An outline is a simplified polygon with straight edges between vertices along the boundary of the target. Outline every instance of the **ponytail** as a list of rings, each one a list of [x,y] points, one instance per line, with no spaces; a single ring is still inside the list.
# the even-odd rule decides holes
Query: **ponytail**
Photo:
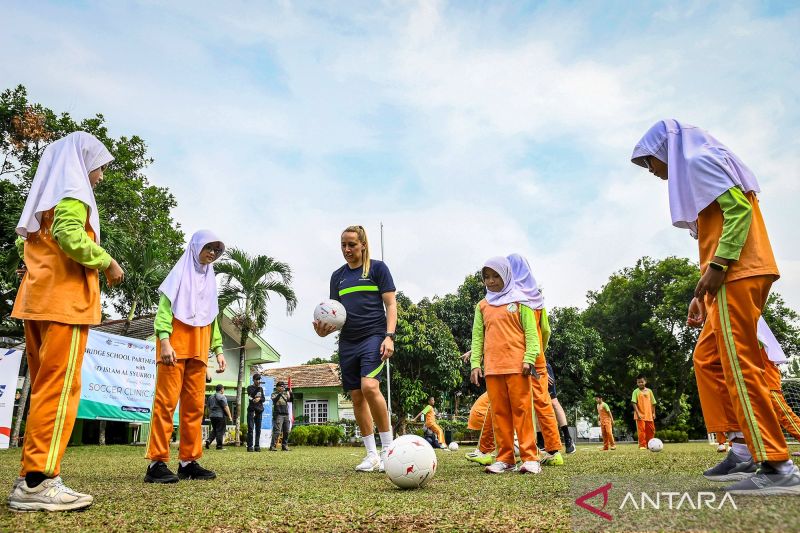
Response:
[[[360,225],[352,225],[354,226],[349,226],[341,233],[351,232],[356,233],[358,239],[365,247],[364,251],[362,255],[363,261],[363,267],[362,278],[367,278],[370,270],[370,262],[369,247],[367,235],[365,228]]]

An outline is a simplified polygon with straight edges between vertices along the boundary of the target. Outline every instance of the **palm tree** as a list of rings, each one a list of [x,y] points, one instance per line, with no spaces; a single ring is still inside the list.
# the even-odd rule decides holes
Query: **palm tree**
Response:
[[[158,288],[169,272],[166,258],[160,255],[153,242],[134,243],[126,239],[112,249],[112,254],[125,269],[125,282],[119,286],[120,301],[114,305],[118,312],[126,316],[126,322],[123,329],[123,335],[127,334],[132,321],[135,317],[154,310],[158,305],[160,296]]]
[[[291,286],[291,269],[287,264],[264,255],[252,256],[239,249],[233,248],[227,251],[224,261],[216,267],[216,271],[224,276],[219,299],[221,313],[228,307],[234,312],[233,322],[241,332],[239,346],[239,368],[236,392],[237,401],[234,407],[234,417],[237,421],[236,428],[236,444],[240,444],[240,407],[242,403],[242,388],[244,380],[245,362],[245,344],[250,333],[258,333],[265,327],[268,316],[267,304],[273,293],[282,296],[286,303],[287,314],[291,314],[297,306],[297,298]]]

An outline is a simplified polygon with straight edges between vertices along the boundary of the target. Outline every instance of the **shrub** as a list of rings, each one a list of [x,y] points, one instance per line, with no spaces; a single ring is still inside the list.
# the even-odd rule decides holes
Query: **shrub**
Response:
[[[306,445],[308,438],[308,426],[299,426],[295,425],[290,433],[289,440],[295,445]]]

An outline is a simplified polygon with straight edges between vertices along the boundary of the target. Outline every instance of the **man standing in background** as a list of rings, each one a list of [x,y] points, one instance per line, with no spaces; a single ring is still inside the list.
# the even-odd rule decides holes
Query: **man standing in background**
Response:
[[[262,418],[264,406],[264,391],[260,384],[261,377],[260,374],[253,374],[253,383],[247,387],[247,392],[249,399],[247,414],[248,433],[247,452],[260,452],[260,437]]]
[[[288,444],[290,422],[289,411],[289,407],[293,400],[293,396],[290,390],[286,392],[284,382],[278,381],[275,390],[272,394],[271,398],[273,406],[272,435],[270,451],[277,451],[276,445],[278,436],[282,435],[281,445],[283,451],[289,451]]]

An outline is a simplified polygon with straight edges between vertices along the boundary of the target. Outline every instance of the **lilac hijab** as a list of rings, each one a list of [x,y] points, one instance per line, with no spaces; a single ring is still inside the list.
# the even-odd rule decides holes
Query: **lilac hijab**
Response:
[[[528,260],[516,253],[508,256],[507,258],[510,264],[512,271],[512,276],[517,289],[524,294],[526,298],[525,305],[535,310],[544,308],[544,298],[533,275]]]
[[[758,182],[750,169],[722,143],[700,128],[671,119],[658,122],[650,128],[636,145],[631,157],[633,163],[646,168],[644,156],[654,156],[668,165],[668,178],[669,200],[672,223],[676,227],[689,229],[696,238],[697,232],[697,220],[700,212],[728,189],[738,187],[745,193],[752,191],[760,192]]]
[[[498,292],[486,291],[486,299],[489,304],[495,306],[500,306],[512,303],[525,303],[528,299],[524,293],[519,289],[515,283],[510,262],[506,257],[498,256],[488,259],[484,264],[484,268],[488,267],[497,272],[503,280],[504,284],[502,291]]]
[[[778,341],[762,316],[759,319],[757,325],[757,337],[767,353],[768,359],[776,365],[787,363],[788,359]]]
[[[215,273],[212,264],[202,265],[199,261],[200,253],[206,244],[222,241],[210,230],[200,230],[193,234],[189,244],[183,254],[159,288],[159,292],[163,294],[171,301],[173,316],[185,324],[197,327],[202,327],[212,323],[219,313]]]

